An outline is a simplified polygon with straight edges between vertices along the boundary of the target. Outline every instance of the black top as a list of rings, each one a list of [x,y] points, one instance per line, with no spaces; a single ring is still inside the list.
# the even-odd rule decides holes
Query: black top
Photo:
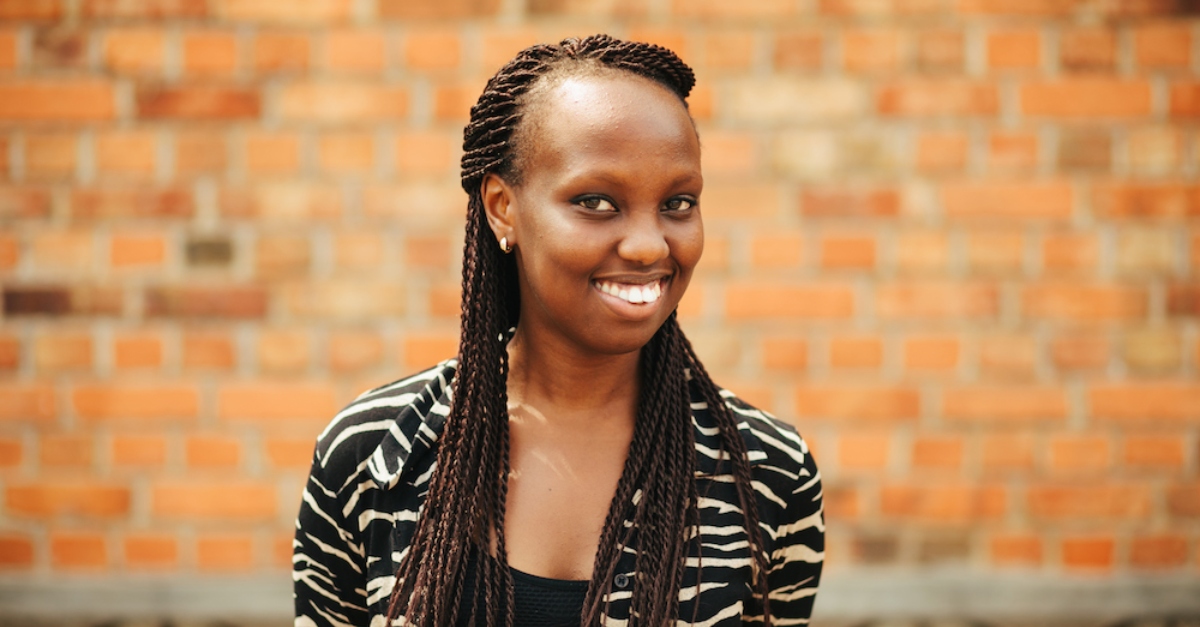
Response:
[[[522,627],[579,627],[589,582],[582,580],[564,580],[547,578],[522,572],[510,567],[513,585],[514,605],[514,625]],[[473,554],[468,559],[463,585],[462,604],[459,609],[458,626],[464,627],[469,624],[470,607],[466,600],[473,599],[482,606],[482,599],[475,599],[474,583],[477,556]]]

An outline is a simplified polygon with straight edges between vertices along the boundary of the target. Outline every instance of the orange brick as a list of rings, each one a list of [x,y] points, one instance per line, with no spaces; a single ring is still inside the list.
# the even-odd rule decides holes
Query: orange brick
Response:
[[[439,122],[458,124],[464,124],[468,121],[470,108],[475,104],[483,87],[472,82],[457,81],[440,83],[434,87],[434,118]]]
[[[882,365],[883,357],[883,343],[878,337],[869,337],[843,336],[830,339],[829,356],[829,365],[836,369],[853,369],[878,368]]]
[[[751,245],[751,263],[754,268],[799,268],[803,262],[804,242],[804,236],[800,232],[775,231],[755,235]]]
[[[983,232],[973,232],[968,237],[968,248],[967,252],[968,264],[972,271],[983,274],[1020,275],[1024,269],[1025,239],[1021,233],[990,230]]]
[[[252,57],[255,70],[261,73],[300,73],[309,67],[310,48],[308,36],[301,32],[271,31],[273,32],[261,32],[255,37],[252,49]]]
[[[1033,535],[1011,534],[994,535],[989,540],[989,557],[992,564],[1000,566],[1034,567],[1042,564],[1043,554],[1042,539]]]
[[[855,301],[853,291],[848,285],[835,284],[817,285],[802,285],[783,283],[747,282],[728,285],[726,289],[725,312],[730,319],[744,320],[835,319],[849,318],[855,312]]]
[[[1109,343],[1107,339],[1096,336],[1078,334],[1063,336],[1050,341],[1050,358],[1057,368],[1064,370],[1094,370],[1103,369],[1109,362]]]
[[[184,177],[208,174],[213,175],[220,175],[227,166],[227,151],[225,137],[207,132],[197,131],[183,131],[176,133],[174,156],[175,173],[179,176]]]
[[[95,150],[97,171],[102,174],[146,178],[154,176],[156,164],[156,142],[155,133],[148,131],[116,131],[99,134],[96,139]]]
[[[131,333],[119,335],[114,341],[114,365],[119,369],[144,368],[160,368],[163,363],[163,342],[161,337],[153,333]]]
[[[880,513],[888,519],[902,519],[937,524],[962,524],[975,521],[996,520],[1002,518],[1007,508],[1007,492],[1000,486],[924,485],[884,485],[880,492]]]
[[[158,435],[128,434],[120,434],[113,437],[111,447],[111,458],[114,465],[120,467],[156,467],[160,468],[165,465],[167,458],[167,443],[165,437]]]
[[[1167,491],[1167,504],[1170,515],[1173,519],[1193,519],[1200,518],[1200,483],[1190,484],[1179,484],[1171,485]]]
[[[334,255],[336,267],[341,270],[352,271],[368,271],[381,267],[385,262],[387,247],[382,236],[374,232],[343,232],[336,234],[334,242]]]
[[[1039,32],[1035,30],[1020,29],[994,32],[989,34],[987,38],[987,60],[989,68],[995,70],[1032,70],[1037,69],[1041,62],[1041,44]]]
[[[30,517],[42,519],[61,518],[80,516],[90,518],[121,519],[129,514],[131,505],[131,492],[128,487],[120,484],[82,480],[72,481],[9,481],[5,489],[5,500],[9,514],[19,517]]]
[[[329,82],[298,82],[283,86],[280,95],[280,114],[285,121],[294,122],[359,124],[403,120],[408,114],[408,92],[400,87],[373,83]],[[460,117],[465,116],[468,109],[463,109]]]
[[[1134,54],[1137,65],[1142,68],[1165,68],[1186,69],[1190,62],[1192,44],[1191,35],[1191,25],[1183,22],[1140,25],[1134,29]]]
[[[849,269],[868,270],[874,268],[876,261],[876,243],[874,237],[865,235],[827,235],[820,241],[820,256],[821,266],[826,269]]]
[[[1127,183],[1097,184],[1094,188],[1093,202],[1097,214],[1106,218],[1116,219],[1135,218],[1185,219],[1200,216],[1200,187],[1188,184],[1167,182],[1165,183]]]
[[[1051,438],[1049,444],[1049,470],[1055,474],[1088,475],[1101,475],[1110,469],[1112,453],[1109,439],[1103,436],[1081,435],[1059,435]]]
[[[165,263],[167,246],[165,239],[162,235],[147,233],[119,233],[113,235],[110,244],[109,262],[115,268],[161,267]]]
[[[976,283],[957,284],[936,282],[898,282],[882,284],[877,288],[875,299],[879,317],[886,319],[956,319],[965,317],[975,319],[994,318],[999,312],[999,296],[994,285]]]
[[[52,386],[45,383],[19,383],[0,381],[0,421],[27,422],[48,422],[54,419],[56,415],[55,395]]]
[[[404,338],[401,349],[404,357],[403,362],[406,370],[410,371],[426,368],[441,361],[457,355],[458,349],[459,337],[457,333],[428,333],[424,334],[411,334]]]
[[[1161,569],[1178,568],[1187,564],[1189,552],[1189,543],[1186,537],[1178,534],[1160,534],[1156,535],[1141,535],[1133,538],[1130,547],[1130,563],[1134,568],[1149,569]]]
[[[17,33],[15,29],[5,29],[0,31],[0,71],[7,71],[15,69],[17,65]]]
[[[671,13],[682,18],[696,18],[718,22],[723,20],[748,19],[782,20],[795,15],[797,10],[793,3],[786,0],[762,0],[752,3],[731,3],[720,0],[671,0]]]
[[[337,24],[348,22],[351,18],[354,4],[352,0],[310,0],[302,3],[284,4],[259,0],[223,0],[220,4],[211,5],[215,16],[229,22],[249,22],[268,25],[277,24],[297,25],[302,24],[312,25]],[[386,9],[388,5],[380,8],[383,16],[391,17]],[[456,5],[461,2],[451,2]]]
[[[14,371],[21,365],[21,344],[20,340],[16,335],[5,333],[0,333],[0,371]]]
[[[1130,435],[1125,439],[1122,458],[1125,465],[1132,468],[1143,469],[1156,469],[1174,471],[1182,470],[1184,466],[1184,439],[1180,436],[1156,435]]]
[[[308,369],[311,358],[311,349],[308,333],[302,329],[287,330],[261,329],[258,340],[258,362],[260,371],[268,373],[300,373]]]
[[[297,420],[327,420],[333,415],[339,405],[336,401],[333,386],[327,383],[283,382],[240,382],[223,385],[218,389],[217,398],[218,415],[220,419],[233,421],[254,420],[276,421]]]
[[[380,365],[383,357],[383,341],[377,333],[367,332],[346,331],[331,333],[327,350],[329,358],[330,368],[339,372],[346,372],[366,370]]]
[[[915,165],[919,171],[929,173],[962,172],[965,168],[967,163],[968,145],[968,137],[964,133],[956,132],[936,132],[923,134],[917,138]]]
[[[201,32],[185,32],[182,37],[183,69],[186,74],[197,76],[230,76],[237,70],[240,53],[236,35],[232,32],[214,31],[205,31]]]
[[[1181,82],[1171,85],[1169,97],[1169,109],[1172,118],[1193,118],[1200,117],[1200,82]]]
[[[902,201],[898,190],[887,188],[864,189],[854,188],[822,188],[810,186],[801,193],[801,211],[806,217],[821,218],[837,217],[842,218],[881,218],[898,216],[902,209]],[[737,216],[737,197],[729,199],[728,216]],[[761,217],[772,217],[775,213],[769,213]]]
[[[262,131],[248,133],[244,147],[247,171],[257,175],[284,175],[298,173],[300,166],[300,138],[294,133]]]
[[[1037,358],[1037,348],[1034,338],[1021,335],[998,335],[981,338],[979,342],[979,370],[981,375],[990,378],[1028,380],[1034,378]]]
[[[1110,321],[1130,321],[1143,318],[1148,305],[1148,295],[1145,289],[1121,285],[1057,284],[1038,284],[1027,286],[1021,293],[1022,310],[1027,318],[1033,320],[1089,322]]]
[[[397,169],[402,176],[426,177],[443,176],[452,171],[457,172],[461,140],[444,133],[412,131],[399,134],[396,139],[394,156]]]
[[[668,48],[684,59],[695,58],[689,47],[689,38],[687,30],[678,26],[637,26],[629,29],[629,39],[633,41],[641,41],[656,44]],[[688,6],[699,4],[717,4],[711,0],[703,0],[693,3],[689,1]],[[779,0],[768,0],[760,4],[780,4]],[[676,5],[675,10],[679,11],[679,5],[684,3],[674,0]]]
[[[264,443],[264,455],[272,467],[286,469],[308,469],[313,462],[314,448],[314,440],[310,438],[279,437],[267,437]]]
[[[1175,421],[1200,420],[1200,385],[1189,382],[1165,382],[1149,383],[1111,383],[1094,385],[1088,392],[1087,403],[1094,418],[1123,421],[1137,421],[1133,424],[1143,424],[1148,420]]]
[[[823,63],[824,51],[824,37],[819,31],[811,30],[798,31],[786,30],[777,34],[774,44],[774,63],[777,68],[787,70],[807,70],[811,71],[820,69]]]
[[[891,456],[891,436],[886,432],[872,432],[864,433],[843,433],[838,439],[837,460],[839,470],[845,472],[860,472],[865,471],[879,473],[885,469]]]
[[[154,120],[223,120],[254,119],[259,116],[261,109],[261,95],[256,89],[201,83],[176,86],[149,85],[139,88],[135,96],[135,106],[139,117]]]
[[[1111,570],[1114,564],[1115,542],[1111,537],[1073,537],[1062,540],[1061,549],[1063,566],[1069,569],[1102,570]]]
[[[982,441],[982,468],[988,473],[1026,473],[1034,470],[1035,456],[1033,439],[1026,433],[1003,433],[985,436]]]
[[[24,455],[23,444],[21,440],[16,438],[0,438],[0,468],[6,469],[19,467],[22,463],[24,459]]]
[[[1037,421],[1054,420],[1062,421],[1067,417],[1068,403],[1065,391],[1061,388],[1040,386],[1004,387],[972,386],[944,389],[942,399],[943,415],[948,419],[956,421],[1000,421],[1004,422],[1021,421],[1032,423]]]
[[[883,85],[878,92],[876,106],[878,113],[885,116],[926,117],[960,117],[993,116],[999,111],[999,101],[995,86],[988,83],[977,83],[954,79],[913,79],[903,82],[896,82]]]
[[[199,413],[199,394],[194,385],[178,384],[162,384],[158,385],[114,383],[110,384],[82,384],[74,386],[71,392],[71,402],[78,415],[87,421],[132,420],[146,420],[159,421],[196,419]]]
[[[241,443],[239,439],[233,436],[213,435],[190,435],[185,442],[185,457],[187,465],[191,468],[214,469],[232,469],[238,467],[241,462]]]
[[[733,71],[737,72],[749,70],[754,60],[755,48],[755,38],[753,30],[724,30],[706,33],[703,37],[703,45],[704,55],[702,65],[716,71]]]
[[[73,190],[70,199],[71,215],[73,219],[92,220],[96,219],[155,218],[187,218],[193,214],[193,201],[192,194],[179,188],[149,189],[142,185],[125,187],[89,188]]]
[[[179,553],[177,541],[173,536],[159,533],[133,533],[126,536],[123,540],[123,553],[125,566],[139,570],[150,570],[172,569],[179,566]]]
[[[182,361],[185,368],[192,369],[206,369],[231,370],[236,363],[232,336],[226,333],[194,333],[188,332],[183,336],[182,349]]]
[[[109,564],[107,543],[103,535],[99,533],[79,531],[81,532],[55,532],[50,535],[50,550],[51,566],[57,569],[70,570],[101,570],[106,568]]]
[[[431,316],[437,318],[448,318],[457,319],[461,311],[461,305],[462,299],[460,286],[456,283],[433,284],[429,291],[429,301],[428,311]]]
[[[302,236],[262,236],[256,244],[255,254],[256,274],[262,278],[273,279],[307,276],[311,265],[310,241]]]
[[[115,119],[116,113],[116,96],[114,88],[110,82],[91,79],[28,79],[16,81],[7,81],[0,86],[0,120],[19,122],[48,121],[73,122],[103,121]]]
[[[901,68],[906,41],[901,30],[870,29],[872,30],[851,30],[844,33],[842,39],[843,67],[848,71],[854,73],[893,73]]]
[[[906,339],[903,346],[904,356],[904,368],[909,371],[946,371],[955,369],[959,363],[961,350],[960,343],[956,338],[940,336],[915,336]]]
[[[1152,508],[1151,494],[1148,488],[1133,484],[1106,483],[1101,485],[1052,484],[1031,486],[1027,491],[1027,511],[1036,520],[1086,520],[1094,522],[1105,520],[1144,520],[1150,515]]]
[[[918,69],[930,72],[961,72],[964,64],[964,40],[963,33],[958,30],[950,30],[936,29],[917,33],[916,39],[916,62]]]
[[[1071,184],[1067,181],[999,182],[963,181],[943,184],[940,196],[945,215],[952,219],[1000,221],[1027,220],[1042,220],[1064,222],[1071,218],[1074,195]]]
[[[87,370],[93,367],[93,342],[89,335],[61,331],[51,335],[40,335],[35,338],[33,349],[33,361],[38,370],[44,372],[57,372]]]
[[[1039,140],[1036,134],[1029,132],[993,132],[989,138],[987,160],[989,170],[997,172],[1014,173],[1031,172],[1037,165],[1039,148]]]
[[[119,73],[142,74],[162,73],[165,47],[165,37],[161,31],[145,28],[124,28],[111,30],[106,35],[104,41],[104,62],[107,67]]]
[[[843,421],[875,420],[898,421],[915,421],[920,414],[920,393],[914,388],[899,386],[830,386],[804,385],[797,388],[795,395],[797,414],[802,417],[825,418]]]
[[[427,27],[410,31],[406,36],[403,43],[403,60],[405,67],[420,71],[448,71],[458,68],[462,61],[462,41],[458,31],[451,28]]]
[[[26,176],[33,180],[56,180],[71,177],[75,172],[78,159],[76,138],[73,133],[29,133],[25,139],[25,166]]]
[[[95,267],[95,246],[93,233],[84,230],[66,231],[48,230],[35,234],[32,244],[31,255],[35,268],[45,270],[68,269],[85,272]]]
[[[204,534],[197,539],[196,554],[198,568],[203,571],[243,571],[251,569],[255,565],[254,550],[254,542],[252,536],[245,534]]]
[[[745,133],[714,131],[705,131],[702,141],[702,160],[704,172],[709,175],[724,176],[739,176],[751,174],[759,168],[758,148],[755,138]]]
[[[213,520],[225,522],[258,520],[269,521],[278,513],[276,488],[271,484],[246,481],[230,481],[211,482],[213,483],[165,481],[156,482],[151,489],[151,514],[156,517],[167,519]]]
[[[926,470],[949,471],[958,472],[962,467],[964,456],[964,443],[962,437],[950,436],[923,436],[915,439],[913,443],[911,455],[911,464],[914,469]]]
[[[1020,106],[1023,114],[1033,117],[1076,119],[1134,118],[1148,116],[1151,112],[1151,86],[1147,80],[1125,79],[1089,76],[1085,77],[1059,79],[1055,81],[1039,81],[1026,83],[1020,90]]]
[[[19,240],[15,235],[7,234],[0,234],[0,270],[10,271],[16,268],[20,261],[21,253]]]
[[[938,274],[948,270],[950,262],[950,243],[946,233],[938,231],[898,232],[894,237],[895,258],[894,262],[896,269],[904,273],[921,274]]]
[[[1110,70],[1114,67],[1116,58],[1116,35],[1113,29],[1106,27],[1065,28],[1060,37],[1059,46],[1061,67],[1070,71]]]
[[[35,561],[35,550],[32,540],[24,534],[6,533],[0,535],[0,570],[27,570],[33,568]]]
[[[1051,274],[1073,274],[1094,273],[1099,265],[1098,239],[1093,235],[1074,233],[1048,234],[1043,241],[1042,250],[1042,265],[1045,272]]]
[[[92,438],[86,435],[74,434],[45,434],[40,437],[39,450],[39,461],[43,469],[71,469],[79,471],[86,471],[92,468],[94,461],[95,444]]]
[[[796,336],[772,335],[766,337],[762,340],[761,347],[763,358],[763,367],[769,371],[790,372],[801,372],[807,369],[808,363],[808,343],[804,337]]]
[[[370,172],[374,163],[374,143],[370,134],[364,133],[339,133],[322,136],[319,141],[319,157],[320,167],[326,172],[342,174],[366,174]]]
[[[81,15],[86,18],[106,20],[161,20],[165,18],[178,19],[198,19],[209,15],[207,3],[196,0],[141,0],[134,2],[125,0],[82,0]]]
[[[383,33],[377,30],[353,29],[355,30],[332,30],[326,33],[324,39],[324,60],[326,69],[336,73],[377,75],[382,72],[387,62],[386,43]]]

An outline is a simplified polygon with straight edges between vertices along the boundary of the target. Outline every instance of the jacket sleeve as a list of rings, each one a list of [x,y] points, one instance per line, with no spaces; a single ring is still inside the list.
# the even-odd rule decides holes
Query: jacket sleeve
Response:
[[[819,472],[809,453],[805,450],[801,468],[789,494],[785,495],[786,503],[782,518],[774,530],[774,544],[771,556],[771,569],[768,575],[769,597],[772,624],[781,627],[793,625],[807,625],[812,612],[824,558],[824,525],[821,482]]]
[[[344,510],[344,499],[339,496],[345,482],[329,476],[318,455],[314,455],[313,465],[304,492],[296,524],[296,531],[293,547],[293,572],[296,627],[356,626],[368,624],[368,617],[364,549],[355,527],[347,524],[347,514]]]

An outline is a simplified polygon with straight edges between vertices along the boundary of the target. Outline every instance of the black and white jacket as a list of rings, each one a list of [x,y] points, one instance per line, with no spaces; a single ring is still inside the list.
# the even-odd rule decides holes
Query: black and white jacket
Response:
[[[319,438],[298,518],[293,549],[296,627],[339,625],[382,627],[397,568],[411,540],[436,462],[435,448],[450,406],[456,362],[451,360],[423,372],[363,394],[335,417]],[[748,450],[764,541],[770,556],[770,607],[774,626],[806,625],[812,610],[824,556],[824,527],[820,476],[804,441],[792,428],[724,391],[723,397],[736,416]],[[718,459],[718,430],[704,404],[693,391],[692,407],[695,429],[701,541],[693,546],[679,595],[679,625],[689,625],[698,599],[697,625],[724,626],[762,622],[761,609],[753,599],[750,583],[751,563],[741,512],[727,459]],[[607,625],[628,626],[634,558],[627,550],[610,587]]]

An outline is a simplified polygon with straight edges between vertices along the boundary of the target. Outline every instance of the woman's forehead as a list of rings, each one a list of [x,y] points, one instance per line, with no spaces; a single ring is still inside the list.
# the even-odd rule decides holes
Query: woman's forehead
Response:
[[[545,162],[583,154],[616,156],[630,151],[669,154],[677,158],[698,157],[699,145],[694,126],[681,100],[667,88],[649,79],[623,72],[613,72],[604,74],[566,77],[540,91],[537,98],[527,103],[517,148],[526,167],[551,165]]]

